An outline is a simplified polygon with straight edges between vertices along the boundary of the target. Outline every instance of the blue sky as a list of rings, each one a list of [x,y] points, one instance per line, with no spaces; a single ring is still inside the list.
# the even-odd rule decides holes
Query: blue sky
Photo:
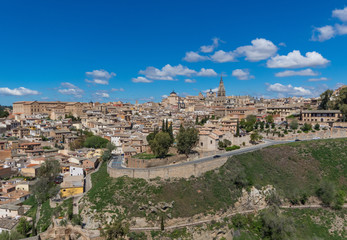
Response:
[[[163,0],[149,1],[24,1],[13,0],[0,2],[0,104],[11,104],[15,101],[28,100],[97,101],[103,102],[120,100],[128,102],[152,100],[160,101],[163,95],[169,94],[173,89],[181,95],[196,95],[201,91],[217,87],[222,73],[228,95],[249,95],[270,97],[287,96],[316,96],[327,88],[335,88],[342,83],[346,83],[347,63],[347,1],[299,1],[293,0],[275,1],[265,0],[223,1],[219,0],[209,1],[167,1]]]

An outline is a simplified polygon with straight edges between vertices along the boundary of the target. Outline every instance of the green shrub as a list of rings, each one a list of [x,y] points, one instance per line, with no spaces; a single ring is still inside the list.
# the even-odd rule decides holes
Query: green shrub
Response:
[[[235,150],[240,149],[240,146],[234,145],[230,147],[226,147],[225,150],[227,151],[231,151]]]

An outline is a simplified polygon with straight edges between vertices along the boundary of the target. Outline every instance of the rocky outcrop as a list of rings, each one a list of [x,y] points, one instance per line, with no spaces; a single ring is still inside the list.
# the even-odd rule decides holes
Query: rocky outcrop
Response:
[[[269,185],[259,189],[255,188],[254,186],[248,191],[244,189],[242,190],[242,194],[238,201],[235,204],[235,209],[236,211],[249,210],[257,210],[265,208],[267,205],[266,197],[275,192],[275,188],[273,186]]]

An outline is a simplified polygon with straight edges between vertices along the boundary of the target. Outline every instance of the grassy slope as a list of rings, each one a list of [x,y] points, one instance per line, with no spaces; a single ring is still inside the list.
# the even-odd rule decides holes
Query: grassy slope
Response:
[[[91,209],[95,209],[99,212],[106,211],[118,213],[117,206],[122,206],[125,210],[123,217],[130,216],[144,216],[144,212],[138,209],[141,204],[148,204],[148,200],[154,203],[162,201],[168,202],[175,201],[174,207],[171,211],[173,217],[187,217],[195,214],[211,212],[228,208],[235,202],[240,193],[240,189],[251,185],[262,186],[272,183],[286,198],[292,198],[304,194],[313,195],[322,179],[326,179],[333,182],[341,189],[346,190],[347,162],[347,142],[346,139],[321,140],[306,142],[299,142],[276,146],[253,152],[232,157],[224,166],[217,170],[208,172],[197,178],[174,180],[168,181],[157,179],[148,183],[144,180],[124,177],[115,179],[108,176],[105,163],[101,166],[100,170],[92,175],[93,187],[87,195],[92,204]]]

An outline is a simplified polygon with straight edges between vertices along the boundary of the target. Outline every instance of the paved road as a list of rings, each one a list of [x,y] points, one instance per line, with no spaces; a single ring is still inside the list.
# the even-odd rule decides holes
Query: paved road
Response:
[[[173,165],[169,165],[154,167],[152,168],[166,168],[172,166],[182,166],[190,164],[205,162],[211,161],[212,160],[221,158],[228,157],[241,154],[258,150],[269,146],[293,142],[292,140],[288,141],[283,141],[265,140],[264,143],[259,144],[244,148],[227,152],[222,154],[214,155],[187,162],[180,163]],[[112,168],[123,169],[125,168],[122,158],[120,155],[113,155],[112,160],[111,166]],[[127,168],[128,169],[134,169],[132,168]]]

